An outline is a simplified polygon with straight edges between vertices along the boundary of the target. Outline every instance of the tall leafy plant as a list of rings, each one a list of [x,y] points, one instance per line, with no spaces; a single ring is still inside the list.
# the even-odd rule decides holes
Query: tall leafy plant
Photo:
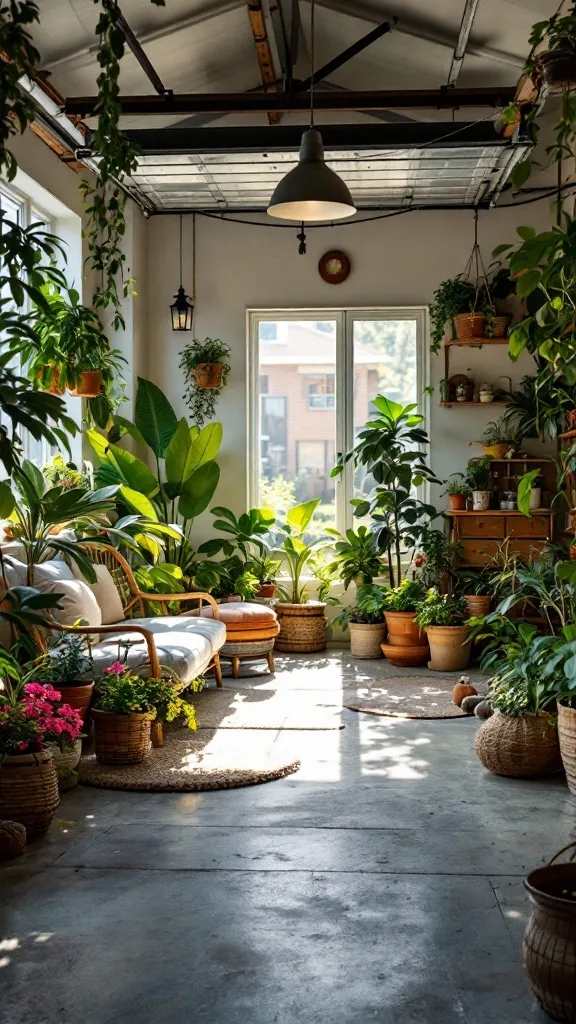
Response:
[[[356,445],[348,452],[340,455],[332,476],[338,475],[351,460],[355,466],[364,466],[373,479],[374,485],[368,498],[353,499],[354,515],[360,518],[370,515],[379,551],[387,554],[390,587],[394,587],[402,578],[402,551],[415,547],[437,513],[435,507],[423,501],[417,495],[416,488],[427,481],[441,483],[426,462],[422,448],[429,444],[429,438],[422,426],[423,416],[414,412],[416,405],[402,406],[379,394],[373,403],[378,413],[359,433]]]

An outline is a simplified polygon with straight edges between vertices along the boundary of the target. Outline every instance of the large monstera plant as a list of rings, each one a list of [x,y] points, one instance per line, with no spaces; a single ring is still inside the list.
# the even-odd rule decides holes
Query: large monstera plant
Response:
[[[191,538],[192,522],[210,505],[219,480],[220,470],[216,461],[222,438],[221,423],[212,423],[201,429],[197,426],[190,426],[185,418],[179,420],[164,393],[150,381],[138,377],[134,424],[121,418],[107,437],[95,430],[88,431],[88,438],[99,460],[95,478],[99,486],[118,485],[118,501],[130,515],[142,517],[149,527],[147,537],[138,529],[135,540],[149,554],[151,563],[162,557],[163,563],[162,573],[165,586],[170,586],[166,573],[179,581],[171,591],[182,590],[183,575],[190,576],[194,557]],[[127,450],[120,442],[126,433],[149,448],[156,472],[144,461]],[[156,541],[150,534],[150,527],[155,525],[159,535]],[[163,550],[160,537],[162,533],[166,542]]]

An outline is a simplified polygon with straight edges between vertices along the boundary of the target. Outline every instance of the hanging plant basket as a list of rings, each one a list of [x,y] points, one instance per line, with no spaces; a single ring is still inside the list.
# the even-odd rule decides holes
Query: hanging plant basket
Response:
[[[471,312],[457,315],[454,319],[457,340],[466,340],[472,338],[484,337],[486,322],[486,316],[482,313]]]
[[[79,377],[76,388],[70,390],[71,394],[79,397],[90,398],[96,398],[100,393],[102,385],[102,376],[101,371],[88,370],[86,371],[81,371]]]
[[[193,371],[197,386],[202,389],[218,389],[221,387],[223,371],[223,366],[219,363],[201,363]]]
[[[542,74],[545,84],[554,91],[562,91],[576,88],[576,53],[570,46],[554,49],[539,55],[538,61],[542,69]]]
[[[491,319],[491,323],[490,336],[494,338],[501,338],[506,336],[509,325],[511,321],[511,316],[507,315],[494,315]]]

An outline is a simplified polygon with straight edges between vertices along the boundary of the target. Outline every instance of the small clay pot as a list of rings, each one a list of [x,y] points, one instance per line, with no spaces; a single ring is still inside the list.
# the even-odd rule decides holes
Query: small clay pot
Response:
[[[467,496],[466,492],[459,494],[452,494],[448,495],[449,501],[449,509],[453,511],[466,511]]]
[[[269,599],[274,598],[276,591],[276,583],[266,583],[261,585],[261,587],[256,596],[260,598],[264,598]]]
[[[485,616],[490,612],[492,599],[490,595],[464,595],[465,597],[468,612],[470,616]]]
[[[201,363],[195,368],[193,372],[198,388],[205,389],[216,389],[220,387],[223,373],[223,366],[219,363]]]
[[[70,391],[71,394],[79,397],[90,398],[95,398],[100,394],[102,383],[102,376],[100,371],[81,371],[78,380],[76,387]]]

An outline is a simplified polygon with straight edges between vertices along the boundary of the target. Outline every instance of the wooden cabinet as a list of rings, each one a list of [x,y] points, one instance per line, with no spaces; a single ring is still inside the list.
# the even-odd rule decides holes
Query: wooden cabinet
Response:
[[[554,514],[543,510],[529,518],[518,512],[489,511],[485,512],[446,512],[452,521],[451,540],[460,544],[463,563],[473,566],[481,567],[492,561],[505,542],[508,554],[517,554],[525,561],[530,561],[538,557],[548,542],[554,535]]]

